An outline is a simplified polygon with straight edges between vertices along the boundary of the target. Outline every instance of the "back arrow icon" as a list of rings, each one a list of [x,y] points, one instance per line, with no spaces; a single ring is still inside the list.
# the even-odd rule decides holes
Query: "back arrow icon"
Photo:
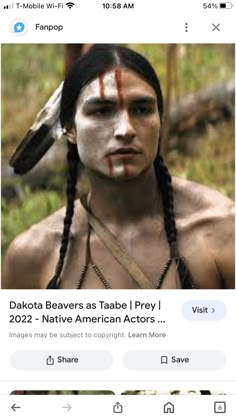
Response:
[[[70,411],[71,407],[72,408],[68,403],[67,406],[61,407],[68,410],[66,411]]]
[[[22,408],[20,406],[16,406],[16,404],[13,404],[11,408],[12,408],[13,411],[17,411],[15,410]]]

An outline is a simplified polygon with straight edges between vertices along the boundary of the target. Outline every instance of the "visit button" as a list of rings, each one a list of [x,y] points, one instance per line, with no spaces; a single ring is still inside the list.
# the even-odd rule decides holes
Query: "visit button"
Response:
[[[183,306],[182,311],[185,318],[189,320],[199,321],[212,321],[219,320],[225,317],[226,313],[226,307],[224,303],[220,301],[212,300],[193,300],[185,302]]]

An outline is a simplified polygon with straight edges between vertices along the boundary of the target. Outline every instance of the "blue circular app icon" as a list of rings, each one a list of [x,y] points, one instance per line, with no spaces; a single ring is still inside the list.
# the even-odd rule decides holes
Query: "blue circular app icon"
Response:
[[[14,32],[16,33],[20,33],[24,31],[25,27],[24,23],[20,21],[16,23],[15,22],[14,28]]]
[[[10,30],[13,35],[17,36],[21,36],[25,35],[28,29],[28,25],[26,21],[25,20],[21,18],[16,18],[18,19],[14,19],[10,24]]]

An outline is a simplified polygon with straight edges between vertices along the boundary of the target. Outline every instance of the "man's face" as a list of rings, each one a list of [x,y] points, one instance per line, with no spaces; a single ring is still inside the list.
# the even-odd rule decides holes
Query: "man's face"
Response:
[[[80,158],[85,167],[107,177],[121,180],[135,177],[150,168],[157,153],[160,127],[160,122],[155,91],[149,84],[132,71],[118,67],[100,76],[85,87],[78,98],[75,117],[75,129],[77,146]]]

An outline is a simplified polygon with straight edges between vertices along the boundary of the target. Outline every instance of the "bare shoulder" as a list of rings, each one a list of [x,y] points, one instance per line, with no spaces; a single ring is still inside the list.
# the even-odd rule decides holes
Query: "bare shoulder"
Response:
[[[174,178],[173,183],[176,219],[178,230],[186,242],[186,237],[190,238],[191,247],[194,248],[195,255],[202,250],[197,249],[197,244],[201,244],[200,248],[205,249],[205,254],[212,258],[214,264],[225,288],[234,288],[235,283],[234,274],[234,268],[235,250],[234,246],[235,228],[235,209],[234,202],[222,194],[208,187],[192,182]]]
[[[41,288],[41,278],[47,268],[52,255],[55,251],[55,246],[60,240],[63,227],[64,213],[66,209],[61,209],[47,217],[38,223],[33,225],[26,231],[17,236],[10,245],[7,251],[4,262],[2,285],[3,288]]]
[[[173,177],[172,183],[173,183],[174,196],[175,200],[176,214],[177,217],[187,217],[197,213],[200,217],[201,214],[206,216],[210,214],[212,218],[217,217],[228,217],[233,220],[234,218],[234,202],[230,199],[221,193],[213,189],[195,182],[184,180],[179,178]]]
[[[223,240],[227,239],[233,241],[234,237],[235,213],[235,206],[233,201],[219,192],[215,190],[197,183],[176,178],[173,178],[173,184],[176,219],[180,229],[186,229],[194,232],[199,230],[207,235],[212,237],[212,240],[216,240],[222,244]]]

